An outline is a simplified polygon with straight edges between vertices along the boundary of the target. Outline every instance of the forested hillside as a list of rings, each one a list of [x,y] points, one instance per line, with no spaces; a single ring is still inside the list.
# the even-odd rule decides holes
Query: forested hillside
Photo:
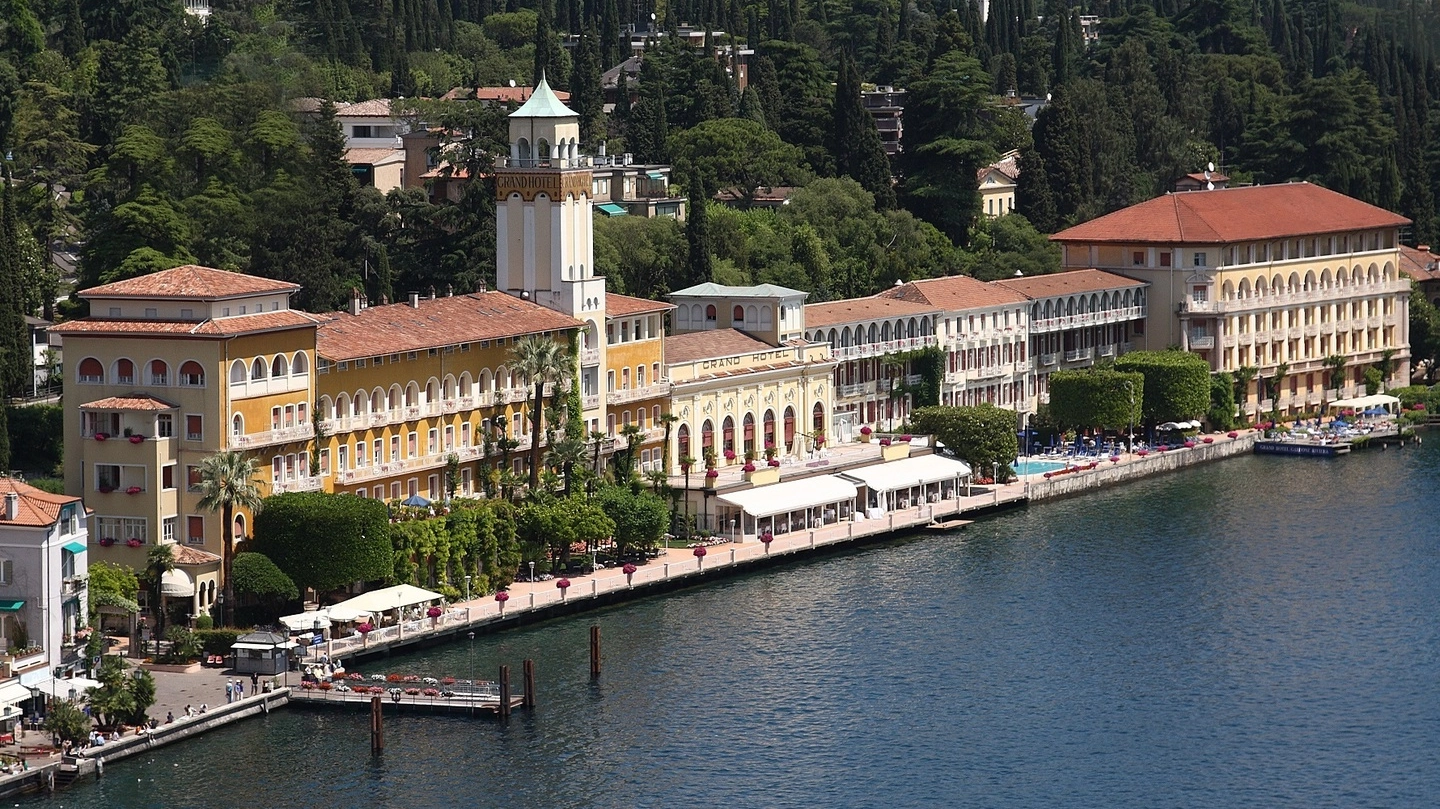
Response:
[[[429,287],[467,289],[493,275],[493,188],[481,174],[504,147],[504,109],[436,98],[453,88],[531,83],[542,70],[582,116],[586,149],[674,164],[677,184],[691,199],[691,224],[625,217],[597,222],[597,265],[620,291],[651,295],[701,280],[771,281],[812,290],[816,300],[869,293],[902,279],[964,271],[989,278],[1054,270],[1058,257],[1041,234],[1166,191],[1176,177],[1213,162],[1238,182],[1311,180],[1410,216],[1413,242],[1435,242],[1440,162],[1440,75],[1434,63],[1440,24],[1433,2],[1343,4],[1330,0],[1160,0],[1156,3],[995,0],[985,20],[978,4],[928,0],[656,0],[654,6],[606,0],[214,0],[207,20],[187,15],[180,0],[10,0],[0,12],[0,140],[13,181],[0,225],[13,236],[0,256],[8,298],[35,312],[45,307],[56,282],[45,252],[56,245],[81,245],[80,287],[192,262],[297,281],[306,288],[298,303],[319,310],[339,306],[353,285],[377,298]],[[450,136],[443,157],[475,178],[456,204],[431,204],[421,190],[380,194],[354,183],[331,111],[301,117],[293,100],[312,97],[342,102],[389,96],[415,122],[439,126]],[[659,32],[690,26],[721,32],[689,47],[677,35],[653,39],[636,78],[625,77],[609,96],[634,100],[605,115],[601,73],[630,54],[628,26],[653,16]],[[1019,213],[991,222],[979,216],[975,171],[1009,149],[1020,149]],[[903,153],[890,162],[858,95],[866,83],[906,88]],[[789,205],[771,211],[702,204],[721,188],[747,194],[776,185],[799,186]],[[749,88],[740,93],[727,52],[746,47]],[[1013,96],[1052,99],[1032,123]]]

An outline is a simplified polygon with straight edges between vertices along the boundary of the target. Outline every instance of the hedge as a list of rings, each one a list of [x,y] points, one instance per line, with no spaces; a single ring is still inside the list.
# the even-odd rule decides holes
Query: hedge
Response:
[[[1116,371],[1139,373],[1144,376],[1144,398],[1141,415],[1149,422],[1181,421],[1199,418],[1205,415],[1211,403],[1211,370],[1209,364],[1197,355],[1180,351],[1138,351],[1122,355],[1115,362]]]
[[[1061,426],[1077,428],[1096,427],[1118,429],[1139,422],[1145,383],[1143,374],[1100,369],[1058,371],[1050,375],[1049,381],[1051,417]]]
[[[388,511],[382,501],[345,494],[331,494],[320,492],[293,492],[265,498],[263,509],[254,518],[254,537],[252,550],[268,557],[300,588],[313,588],[321,592],[330,591],[357,581],[389,580],[393,575],[393,552]]]

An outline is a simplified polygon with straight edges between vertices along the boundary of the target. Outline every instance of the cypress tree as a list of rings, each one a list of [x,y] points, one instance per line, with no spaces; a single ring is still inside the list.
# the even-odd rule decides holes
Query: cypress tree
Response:
[[[600,55],[602,71],[614,66],[628,57],[628,53],[622,49],[619,16],[616,0],[606,0],[603,7],[601,27]]]
[[[755,121],[764,126],[768,126],[759,97],[754,87],[747,85],[740,98],[737,117]]]
[[[759,56],[751,62],[748,87],[755,89],[764,118],[770,128],[774,130],[779,120],[781,102],[777,72],[774,62],[767,56]]]
[[[17,226],[10,170],[7,165],[3,174],[4,187],[0,194],[0,236],[4,241],[0,248],[0,319],[0,373],[0,404],[8,397],[18,395],[25,389],[30,370],[30,355],[28,330],[24,318],[26,297],[17,252]]]
[[[81,17],[78,0],[70,0],[66,9],[66,14],[58,42],[61,52],[68,57],[73,57],[85,48],[86,41],[83,21]]]
[[[698,170],[692,170],[687,181],[687,218],[685,231],[688,245],[688,281],[690,285],[704,283],[712,280],[713,269],[706,209],[707,200],[706,190]]]
[[[601,72],[598,59],[598,36],[592,25],[588,24],[581,33],[576,47],[570,86],[571,93],[570,106],[577,113],[579,120],[581,145],[588,148],[603,138],[604,129],[603,108],[604,101]]]
[[[557,67],[560,63],[560,50],[554,30],[554,11],[553,0],[540,0],[537,10],[538,14],[535,41],[532,86],[537,86],[542,76],[554,87],[563,88],[567,78]]]
[[[1043,233],[1051,233],[1058,229],[1054,199],[1051,193],[1044,159],[1035,148],[1022,149],[1017,162],[1018,176],[1016,194],[1016,211],[1025,216],[1037,230]]]
[[[832,106],[831,149],[838,174],[851,177],[874,196],[877,207],[884,209],[893,208],[895,200],[889,163],[872,116],[863,106],[859,76],[847,53],[841,51],[834,102]]]
[[[0,471],[8,472],[11,467],[11,444],[8,429],[8,408],[5,403],[3,397],[0,397]]]

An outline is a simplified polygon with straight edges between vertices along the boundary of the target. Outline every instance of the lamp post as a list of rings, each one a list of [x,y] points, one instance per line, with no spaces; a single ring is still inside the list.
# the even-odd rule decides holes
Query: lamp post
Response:
[[[1129,407],[1127,414],[1129,423],[1128,428],[1127,452],[1133,452],[1133,427],[1134,405],[1134,389],[1133,384],[1130,380],[1125,380],[1125,385],[1129,394]]]
[[[470,587],[472,576],[467,574],[464,578],[466,592],[466,601],[468,602],[470,599]]]
[[[535,564],[533,560],[529,564],[529,574],[530,584],[535,582],[534,573]]]
[[[474,688],[473,651],[473,643],[475,639],[475,633],[471,630],[467,635],[469,643],[468,649],[467,670],[467,676],[470,681],[472,694],[473,696]]]
[[[992,462],[992,491],[993,495],[992,504],[998,504],[998,489],[999,485],[998,476],[998,462]]]

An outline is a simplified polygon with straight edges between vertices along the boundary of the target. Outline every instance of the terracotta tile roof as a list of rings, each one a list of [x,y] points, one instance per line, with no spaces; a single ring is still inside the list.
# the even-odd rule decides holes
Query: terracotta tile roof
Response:
[[[942,310],[933,304],[912,301],[901,298],[875,296],[805,305],[804,311],[806,329],[891,317],[938,313]]]
[[[818,367],[823,363],[808,363],[796,360],[791,361],[771,363],[724,370],[719,370],[698,374],[690,379],[674,383],[678,386],[741,376],[758,372],[764,372],[787,369],[797,369],[806,367],[814,369]],[[834,365],[836,361],[827,361]]]
[[[976,177],[977,183],[983,183],[986,176],[993,170],[1012,182],[1018,180],[1019,173],[1018,162],[1018,150],[1012,150],[993,163],[981,168],[976,171]]]
[[[343,361],[380,354],[422,350],[472,342],[551,331],[562,331],[583,327],[583,323],[563,314],[501,292],[484,292],[431,299],[421,298],[417,309],[406,302],[370,307],[355,315],[344,312],[331,313],[317,329],[317,352],[329,361]]]
[[[403,149],[383,148],[349,148],[345,154],[345,160],[352,165],[378,165],[390,162],[402,161],[406,155]]]
[[[336,117],[391,117],[391,99],[371,99],[350,104],[336,104]]]
[[[296,310],[279,310],[203,321],[173,321],[90,318],[64,322],[51,327],[48,331],[60,334],[98,334],[143,337],[188,336],[222,337],[309,326],[324,322],[325,318]]]
[[[1412,220],[1310,183],[1291,183],[1218,189],[1213,191],[1171,193],[1109,214],[1054,234],[1051,239],[1062,242],[1097,243],[1102,242],[1181,244],[1216,244],[1401,226]]]
[[[1219,172],[1210,172],[1208,178],[1204,172],[1196,172],[1194,173],[1188,173],[1184,176],[1198,183],[1202,184],[1206,182],[1225,183],[1230,180],[1229,176]]]
[[[1146,286],[1145,282],[1093,269],[1085,269],[1018,278],[1004,279],[994,282],[1029,299],[1034,299],[1085,292]]]
[[[486,87],[470,88],[456,87],[443,96],[443,100],[477,100],[487,102],[512,103],[522,103],[528,100],[535,90],[531,87]],[[554,94],[563,101],[567,100],[571,97],[567,91],[553,90]]]
[[[1399,270],[1407,276],[1417,281],[1429,281],[1440,280],[1440,257],[1427,249],[1423,250],[1402,245],[1400,249]]]
[[[36,488],[14,478],[5,477],[0,479],[0,527],[7,525],[16,525],[30,527],[43,527],[54,525],[59,519],[61,508],[66,504],[79,502],[81,498],[72,496],[51,494]],[[13,520],[6,520],[3,505],[3,494],[14,493],[19,495],[17,519]]]
[[[674,335],[665,338],[665,356],[667,364],[685,363],[703,359],[734,356],[747,353],[774,350],[774,346],[736,329],[717,329]]]
[[[172,558],[175,564],[182,565],[202,565],[215,563],[223,561],[219,555],[197,548],[178,544],[173,546]]]
[[[625,316],[642,313],[665,311],[677,308],[673,303],[637,298],[616,293],[606,293],[606,308],[607,316]]]
[[[1028,301],[1025,297],[1002,287],[980,281],[968,276],[957,275],[913,281],[881,292],[878,297],[894,298],[937,307],[944,311],[954,311],[997,306]]]
[[[193,265],[177,267],[80,291],[81,298],[171,298],[201,300],[215,300],[239,296],[298,290],[300,285],[246,274]]]
[[[141,394],[130,396],[110,397],[82,404],[81,409],[143,411],[161,411],[175,409],[179,406],[153,396]]]

